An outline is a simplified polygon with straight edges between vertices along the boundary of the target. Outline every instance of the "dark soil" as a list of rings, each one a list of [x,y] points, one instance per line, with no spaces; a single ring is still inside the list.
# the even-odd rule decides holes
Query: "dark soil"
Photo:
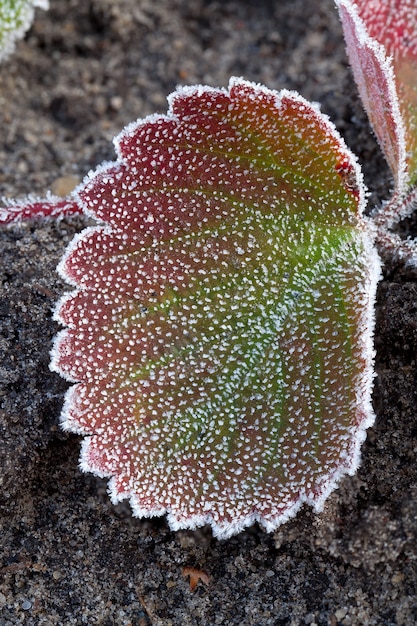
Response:
[[[378,293],[376,345],[378,374],[373,395],[377,419],[363,447],[362,463],[356,477],[344,479],[319,516],[307,509],[272,535],[254,527],[223,543],[213,539],[208,528],[193,532],[170,532],[165,521],[132,519],[128,505],[111,506],[104,481],[78,471],[79,437],[61,432],[57,424],[66,383],[48,369],[50,342],[57,329],[50,310],[66,288],[54,270],[69,240],[86,223],[82,218],[38,224],[28,223],[2,229],[0,236],[0,403],[0,484],[0,625],[204,626],[353,625],[414,625],[417,621],[417,364],[417,273],[387,262]],[[165,96],[179,84],[203,83],[226,86],[230,75],[240,75],[273,88],[294,88],[308,99],[320,101],[363,164],[372,205],[388,195],[391,180],[363,112],[347,64],[341,30],[332,0],[52,0],[49,12],[38,11],[32,30],[0,72],[0,193],[15,198],[29,193],[43,196],[47,190],[74,179],[79,180],[99,162],[115,158],[111,140],[129,121],[166,108]],[[210,576],[192,592],[184,571],[189,566]]]

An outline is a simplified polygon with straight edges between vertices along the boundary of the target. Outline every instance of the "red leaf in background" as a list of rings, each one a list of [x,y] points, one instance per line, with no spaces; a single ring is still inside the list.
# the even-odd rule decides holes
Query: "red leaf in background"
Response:
[[[397,192],[403,196],[417,181],[417,8],[415,0],[336,0],[341,16],[349,57],[362,100],[378,139],[394,174]]]

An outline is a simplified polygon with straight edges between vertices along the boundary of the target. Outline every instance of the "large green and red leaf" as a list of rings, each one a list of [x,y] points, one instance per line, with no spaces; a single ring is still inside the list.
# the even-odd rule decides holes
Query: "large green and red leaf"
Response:
[[[56,339],[52,367],[75,384],[69,391],[63,413],[63,427],[86,435],[81,467],[111,478],[112,500],[129,497],[135,514],[143,516],[167,514],[173,529],[210,523],[218,537],[227,537],[257,520],[267,529],[275,528],[308,502],[319,508],[342,474],[356,470],[360,444],[374,416],[371,408],[373,305],[380,268],[368,222],[363,218],[364,190],[356,162],[333,127],[317,109],[293,92],[274,92],[235,78],[227,91],[201,87],[181,89],[171,96],[169,115],[152,117],[128,126],[116,141],[118,162],[99,168],[79,190],[77,203],[103,224],[86,230],[72,243],[60,266],[61,274],[76,287],[58,305],[57,318],[67,327]]]

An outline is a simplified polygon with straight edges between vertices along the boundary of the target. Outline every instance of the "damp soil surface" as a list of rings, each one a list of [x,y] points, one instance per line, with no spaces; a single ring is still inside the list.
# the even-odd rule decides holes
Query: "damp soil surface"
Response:
[[[67,384],[48,369],[51,340],[58,329],[51,315],[55,301],[67,289],[54,270],[69,241],[87,222],[82,217],[2,228],[0,235],[0,626],[64,625],[143,626],[414,625],[417,621],[417,365],[417,274],[387,259],[378,292],[374,402],[377,419],[363,447],[361,466],[356,476],[344,479],[319,516],[306,508],[293,520],[269,535],[255,526],[225,542],[213,539],[209,528],[172,533],[164,520],[132,519],[128,504],[111,505],[104,481],[78,470],[80,437],[60,431],[59,416]],[[166,110],[166,96],[179,84],[202,83],[225,87],[233,74],[276,88],[295,89],[310,100],[319,101],[363,164],[371,206],[386,197],[392,184],[385,163],[372,136],[348,68],[340,25],[331,0],[52,0],[49,12],[37,11],[34,25],[13,56],[0,67],[0,195],[15,197],[31,194],[43,196],[48,189],[65,193],[101,161],[114,159],[112,139],[130,120]],[[412,220],[404,226],[405,234],[414,234]]]

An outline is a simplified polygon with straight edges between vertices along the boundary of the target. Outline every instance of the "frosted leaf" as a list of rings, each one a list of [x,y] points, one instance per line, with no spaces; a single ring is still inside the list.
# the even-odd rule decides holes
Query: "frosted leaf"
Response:
[[[366,26],[358,14],[356,3],[346,0],[336,0],[341,17],[347,49],[353,72],[364,106],[379,142],[393,173],[397,189],[404,193],[408,185],[408,176],[406,158],[405,127],[401,113],[392,61],[387,55],[384,46],[370,36]]]
[[[193,528],[209,522],[216,536],[224,539],[256,521],[270,531],[293,515],[305,501],[319,509],[342,475],[356,471],[360,445],[374,419],[370,400],[373,376],[373,311],[380,266],[370,223],[362,216],[365,192],[357,163],[328,119],[295,92],[276,92],[233,78],[228,91],[199,86],[180,89],[170,97],[168,115],[150,117],[129,125],[115,141],[118,161],[98,168],[79,189],[76,202],[101,223],[75,237],[58,269],[76,289],[61,299],[55,317],[66,326],[55,341],[51,367],[72,382],[62,414],[63,428],[85,435],[80,467],[111,479],[110,490],[113,502],[129,497],[135,516],[167,515],[172,529]]]
[[[0,208],[0,225],[9,224],[36,218],[57,218],[65,216],[76,215],[82,213],[82,207],[77,201],[70,197],[63,198],[50,194],[45,198],[38,198],[30,196],[19,201],[13,201],[3,198],[3,204]]]
[[[415,185],[417,181],[417,5],[415,0],[361,0],[357,2],[359,13],[366,25],[370,35],[383,45],[387,53],[392,59],[395,81],[399,100],[400,108],[406,131],[406,139],[407,161],[411,185]]]
[[[34,9],[37,7],[47,9],[49,5],[48,0],[0,0],[0,61],[13,52],[16,40],[22,38],[32,23],[34,14]]]
[[[371,36],[384,45],[388,55],[393,57],[394,61],[401,58],[410,57],[417,58],[417,25],[416,4],[415,0],[353,0],[354,3]]]
[[[415,0],[335,0],[339,8],[349,55],[362,100],[379,141],[395,177],[397,190],[401,196],[417,182],[417,8]]]

